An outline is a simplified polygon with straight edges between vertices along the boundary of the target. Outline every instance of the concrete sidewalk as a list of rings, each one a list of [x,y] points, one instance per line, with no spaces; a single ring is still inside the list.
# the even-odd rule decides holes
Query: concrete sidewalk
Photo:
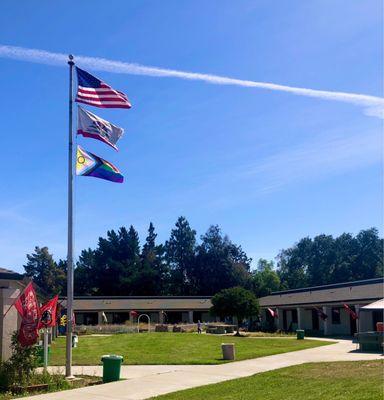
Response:
[[[122,366],[122,377],[128,380],[101,385],[29,397],[24,399],[37,400],[140,400],[167,393],[185,389],[253,375],[258,373],[309,362],[370,360],[383,359],[381,354],[361,353],[355,350],[357,346],[346,340],[338,340],[337,343],[326,346],[253,359],[218,365],[182,365]],[[102,376],[102,366],[79,366],[73,368],[74,375],[81,374]],[[63,371],[63,368],[51,367],[52,372]]]

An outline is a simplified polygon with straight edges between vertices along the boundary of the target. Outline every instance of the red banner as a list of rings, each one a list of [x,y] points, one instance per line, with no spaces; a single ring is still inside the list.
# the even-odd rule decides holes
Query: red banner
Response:
[[[343,304],[344,309],[349,313],[352,318],[356,320],[357,318],[358,320],[358,316],[347,304]]]
[[[58,295],[55,296],[55,297],[44,304],[40,309],[40,317],[39,321],[38,328],[39,329],[56,326],[57,312]]]
[[[38,339],[38,324],[40,316],[40,312],[36,294],[32,284],[32,282],[30,282],[19,297],[17,301],[15,302],[15,306],[22,318],[22,320],[18,335],[18,339],[20,344],[25,347],[30,346],[36,343]]]
[[[275,311],[270,308],[268,308],[268,310],[270,314],[273,318],[278,318],[278,316],[277,311]]]

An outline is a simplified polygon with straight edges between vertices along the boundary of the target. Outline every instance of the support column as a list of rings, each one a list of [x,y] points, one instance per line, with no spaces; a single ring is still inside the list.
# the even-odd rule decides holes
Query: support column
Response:
[[[302,318],[302,309],[299,307],[297,307],[297,317],[298,325],[298,329],[303,329]]]
[[[356,321],[356,328],[358,334],[360,331],[360,304],[356,304],[355,307],[355,311],[358,317]]]
[[[98,311],[98,325],[102,325],[103,323],[103,318],[102,313],[103,313],[102,311]]]
[[[159,317],[158,315],[159,320],[159,324],[163,324],[164,322],[164,317],[163,310],[160,310],[159,313]]]
[[[327,315],[329,317],[324,320],[323,321],[323,327],[324,335],[328,335],[331,334],[330,329],[330,321],[331,315],[330,308],[325,306],[323,306],[322,309],[323,313]]]
[[[278,315],[277,324],[277,329],[281,330],[282,332],[283,328],[283,309],[281,308],[277,308]]]
[[[193,311],[189,310],[191,311],[188,311],[188,319],[190,324],[193,324],[194,320],[193,322]]]

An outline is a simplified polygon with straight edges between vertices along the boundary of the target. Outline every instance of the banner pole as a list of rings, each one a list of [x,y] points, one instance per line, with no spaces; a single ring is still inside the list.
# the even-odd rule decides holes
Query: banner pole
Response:
[[[69,64],[69,137],[68,160],[68,237],[67,260],[67,321],[66,344],[66,378],[72,378],[72,326],[73,304],[73,288],[74,284],[73,273],[73,69],[74,63],[72,55],[69,55],[68,66]]]
[[[46,328],[44,328],[43,344],[44,358],[44,371],[46,371],[48,366],[48,329]]]

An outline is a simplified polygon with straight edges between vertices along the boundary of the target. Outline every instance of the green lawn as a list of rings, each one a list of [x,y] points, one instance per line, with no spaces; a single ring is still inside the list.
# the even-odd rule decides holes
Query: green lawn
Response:
[[[236,347],[237,360],[261,357],[281,353],[305,349],[329,344],[331,343],[314,340],[297,340],[293,338],[264,338],[228,337],[209,335],[201,335],[185,333],[144,333],[140,334],[117,334],[109,336],[80,336],[78,347],[73,349],[73,364],[78,365],[99,365],[102,354],[118,354],[124,356],[124,364],[216,364],[224,362],[221,358],[221,342],[235,343]],[[65,338],[60,337],[52,344],[50,365],[65,365]]]
[[[177,392],[154,398],[158,400],[200,400],[204,399],[215,400],[282,400],[383,400],[383,361],[369,361],[363,362],[355,361],[352,362],[314,363],[291,367],[259,374],[249,377]]]

